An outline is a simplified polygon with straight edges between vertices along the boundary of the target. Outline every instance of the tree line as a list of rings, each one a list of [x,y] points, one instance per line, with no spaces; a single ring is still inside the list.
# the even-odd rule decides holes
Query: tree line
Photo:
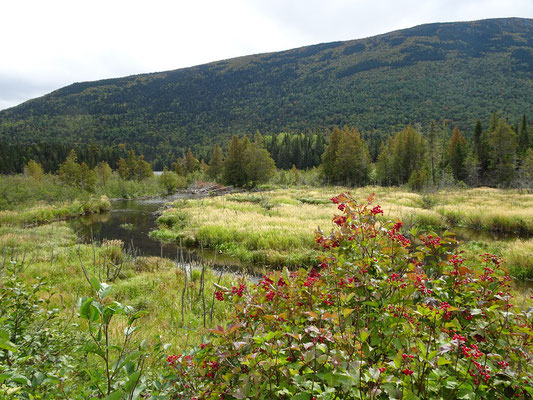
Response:
[[[373,183],[386,186],[407,184],[413,189],[418,190],[426,186],[445,186],[458,183],[470,186],[531,186],[533,181],[533,124],[529,123],[524,114],[515,125],[493,113],[486,127],[478,119],[470,132],[462,132],[447,121],[441,122],[431,121],[428,126],[409,125],[400,131],[377,142],[375,137],[365,138],[356,127],[335,127],[330,131],[296,134],[283,133],[263,137],[258,131],[252,139],[247,136],[235,136],[225,145],[214,144],[207,161],[196,156],[190,148],[183,156],[177,157],[165,171],[164,181],[168,181],[169,191],[187,181],[206,179],[240,187],[252,187],[269,180],[277,169],[303,170],[318,167],[323,183],[359,186]],[[0,165],[6,166],[19,155],[22,161],[31,154],[41,154],[33,160],[45,170],[53,170],[54,164],[59,175],[65,175],[65,169],[75,171],[66,180],[82,186],[91,186],[90,171],[96,172],[103,165],[116,170],[122,179],[141,179],[152,175],[152,166],[141,156],[137,156],[133,150],[126,151],[125,147],[107,147],[87,146],[78,151],[72,149],[60,164],[57,156],[66,152],[66,147],[58,147],[54,157],[48,159],[43,156],[53,152],[49,145],[26,149],[2,158]],[[11,148],[0,147],[2,155]]]

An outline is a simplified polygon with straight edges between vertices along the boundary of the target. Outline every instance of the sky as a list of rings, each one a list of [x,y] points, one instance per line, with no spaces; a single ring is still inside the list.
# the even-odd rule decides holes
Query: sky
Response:
[[[0,5],[0,110],[17,105],[29,99],[43,95],[71,83],[176,69],[244,55],[283,50],[324,42],[358,39],[426,23],[476,20],[485,18],[514,17],[533,18],[533,0],[143,0],[1,0]]]

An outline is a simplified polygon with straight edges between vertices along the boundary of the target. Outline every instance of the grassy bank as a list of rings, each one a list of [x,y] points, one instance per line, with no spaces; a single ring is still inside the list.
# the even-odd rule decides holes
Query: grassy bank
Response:
[[[32,206],[19,211],[5,210],[0,212],[0,226],[7,225],[29,225],[47,223],[54,221],[67,219],[79,216],[111,210],[111,203],[105,195],[99,198],[89,198],[85,200],[75,200],[67,202],[61,202],[50,205],[44,204]]]
[[[84,190],[79,187],[63,184],[56,175],[44,175],[41,179],[37,180],[21,175],[0,175],[0,225],[25,225],[40,224],[109,210],[112,206],[107,198],[131,198],[166,194],[166,189],[162,188],[156,176],[139,181],[122,179],[115,173],[103,184],[96,185],[95,189],[91,191]]]
[[[329,200],[332,196],[350,189],[339,187],[325,188],[299,188],[281,189],[258,193],[240,194],[197,200],[179,201],[172,203],[158,220],[159,229],[151,235],[162,241],[176,241],[181,238],[186,244],[203,244],[228,253],[246,263],[295,266],[313,264],[316,248],[312,236],[317,227],[328,229],[331,225],[331,215],[337,210]],[[441,230],[462,227],[479,231],[513,233],[519,238],[505,241],[492,239],[489,235],[467,247],[474,251],[487,251],[497,253],[507,257],[509,266],[514,275],[522,278],[533,277],[533,260],[530,256],[531,241],[519,236],[533,234],[533,195],[511,190],[479,189],[444,191],[427,194],[412,193],[396,188],[367,187],[351,190],[355,198],[363,199],[373,192],[385,213],[384,218],[401,219],[408,227],[416,225],[424,229]]]
[[[204,327],[204,314],[203,299],[205,299],[206,326],[210,327],[220,322],[225,318],[227,310],[224,303],[213,301],[215,283],[231,287],[239,284],[241,277],[206,269],[203,280],[204,291],[202,293],[202,274],[201,269],[185,272],[171,260],[154,257],[134,257],[126,252],[121,241],[106,241],[99,245],[78,244],[76,236],[66,222],[57,222],[29,228],[10,226],[0,227],[0,274],[7,266],[20,265],[19,275],[29,282],[35,282],[42,277],[53,289],[49,307],[58,307],[65,318],[72,318],[76,322],[76,299],[91,294],[90,288],[82,272],[81,263],[85,265],[90,275],[113,285],[110,299],[133,306],[138,310],[148,311],[148,315],[143,320],[143,328],[138,338],[153,342],[160,335],[163,342],[172,344],[175,349],[198,343],[207,331]],[[182,321],[182,298],[184,302]],[[183,296],[184,286],[187,292]],[[117,338],[120,333],[117,329]],[[214,307],[211,314],[212,303]]]
[[[140,180],[125,180],[120,178],[117,173],[113,173],[105,183],[98,183],[92,191],[87,191],[75,186],[62,183],[57,176],[48,174],[37,180],[21,175],[0,175],[0,210],[7,210],[16,211],[45,204],[50,205],[71,202],[75,200],[83,201],[94,197],[98,198],[105,195],[109,198],[133,198],[143,196],[152,196],[166,194],[166,189],[161,186],[156,176]]]

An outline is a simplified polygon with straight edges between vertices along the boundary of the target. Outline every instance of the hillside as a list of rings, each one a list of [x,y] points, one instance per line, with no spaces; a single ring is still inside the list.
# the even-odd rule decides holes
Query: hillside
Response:
[[[215,140],[222,142],[235,133],[298,131],[352,123],[365,133],[389,133],[411,122],[427,123],[431,119],[448,119],[469,131],[475,118],[487,118],[492,111],[515,117],[533,110],[533,19],[508,18],[469,22],[428,24],[364,39],[319,44],[281,52],[246,56],[178,70],[73,84],[0,113],[0,133],[2,141],[10,143],[46,142],[120,144],[133,145],[150,159],[171,157],[190,145],[203,153]]]

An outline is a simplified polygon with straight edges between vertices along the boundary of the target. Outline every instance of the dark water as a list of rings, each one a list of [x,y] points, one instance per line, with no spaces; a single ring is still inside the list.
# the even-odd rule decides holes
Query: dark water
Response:
[[[124,247],[136,255],[143,256],[159,256],[174,259],[183,257],[186,261],[197,261],[204,260],[218,266],[223,266],[234,270],[242,267],[241,263],[236,259],[210,249],[192,248],[181,248],[175,244],[162,244],[149,236],[149,232],[157,228],[156,220],[161,209],[169,202],[180,199],[202,198],[206,196],[187,193],[181,193],[168,196],[129,200],[112,200],[112,211],[84,216],[69,221],[81,240],[88,243],[93,241],[98,242],[105,240],[120,240],[124,242]]]

